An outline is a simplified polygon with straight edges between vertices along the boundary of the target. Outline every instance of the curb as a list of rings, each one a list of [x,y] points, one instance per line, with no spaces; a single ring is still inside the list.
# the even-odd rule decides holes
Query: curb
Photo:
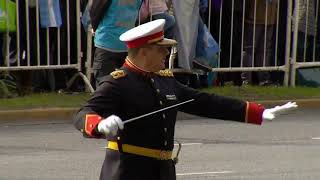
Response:
[[[41,108],[21,110],[6,110],[4,111],[0,110],[0,123],[11,123],[16,121],[41,120],[64,120],[69,121],[71,122],[74,114],[79,110],[78,106],[77,108]],[[320,99],[299,99],[295,100],[281,100],[255,101],[265,106],[266,107],[271,107],[276,105],[283,104],[290,101],[296,101],[299,106],[299,108],[320,108]],[[188,120],[196,118],[198,118],[198,116],[188,114],[180,112],[179,111],[177,118],[177,120],[187,119]]]
[[[18,121],[39,120],[57,120],[59,119],[64,120],[68,120],[72,121],[72,118],[75,113],[80,109],[78,108],[36,108],[34,109],[16,110],[12,110],[0,111],[0,123],[5,123]]]

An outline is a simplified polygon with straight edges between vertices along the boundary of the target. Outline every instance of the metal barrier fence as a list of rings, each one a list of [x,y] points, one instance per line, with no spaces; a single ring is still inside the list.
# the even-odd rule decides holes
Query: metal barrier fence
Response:
[[[286,41],[284,50],[286,55],[285,60],[281,63],[278,58],[279,42],[280,1],[276,0],[245,0],[241,1],[231,0],[231,3],[221,3],[219,11],[219,46],[221,50],[219,54],[219,60],[218,67],[211,70],[215,72],[235,72],[239,71],[243,72],[247,71],[249,72],[256,71],[260,72],[267,71],[284,71],[284,85],[288,85],[289,70],[288,59],[290,32],[283,33],[286,37]],[[224,16],[224,10],[231,10],[230,25],[230,30],[222,30],[224,27],[225,20],[223,18],[228,15]],[[227,50],[222,48],[223,42],[222,40],[224,36],[229,36],[230,44],[223,47],[229,48],[229,55],[225,55],[223,60],[222,53]],[[238,45],[240,48],[237,53],[235,50]],[[289,8],[288,8],[286,13],[291,14]],[[284,28],[290,28],[287,26],[281,26]],[[230,32],[230,34],[225,34],[225,32]],[[293,1],[289,0],[289,4]],[[210,8],[212,1],[210,1]],[[234,3],[238,2],[237,5]]]
[[[293,17],[292,21],[293,21],[292,25],[293,31],[292,49],[291,56],[291,65],[292,63],[291,69],[292,75],[291,73],[290,84],[295,87],[296,79],[296,73],[299,68],[305,68],[320,67],[320,51],[319,20],[319,0],[295,0],[294,5]]]
[[[289,0],[225,0],[216,8],[217,3],[213,4],[213,0],[209,0],[209,10],[207,20],[209,30],[218,43],[221,50],[218,54],[218,66],[212,68],[212,72],[240,72],[243,74],[246,72],[264,72],[279,71],[284,73],[283,85],[288,85],[295,86],[296,70],[299,68],[316,67],[320,67],[320,63],[317,48],[319,41],[318,30],[319,0],[297,0],[293,1]],[[67,85],[69,88],[77,77],[82,77],[90,92],[94,91],[90,83],[91,72],[92,36],[88,30],[87,42],[81,42],[81,22],[80,1],[76,1],[60,0],[65,7],[62,11],[65,17],[63,20],[63,27],[47,28],[40,27],[40,22],[39,11],[38,0],[15,0],[16,31],[10,31],[8,30],[0,34],[4,35],[5,48],[5,53],[4,62],[0,63],[0,71],[15,71],[32,70],[55,69],[76,69],[78,73],[73,76]],[[15,41],[16,56],[10,59],[10,39]],[[173,63],[177,49],[173,48],[170,56],[169,67],[174,70]],[[83,62],[82,44],[87,44],[86,61]],[[313,12],[314,19],[309,21],[310,16],[311,6],[315,7]],[[303,41],[303,52],[298,52],[298,45]],[[309,49],[310,39],[312,39],[312,50]],[[75,8],[70,8],[70,3],[75,3]],[[301,24],[304,20],[304,32],[301,28]],[[86,69],[86,76],[82,73],[84,69],[83,64]],[[8,2],[11,0],[4,0],[8,9]],[[315,26],[310,30],[308,26],[311,24]],[[71,26],[71,21],[74,21],[75,26]],[[26,10],[21,14],[21,9]],[[312,30],[311,34],[312,38],[308,37]],[[313,5],[308,6],[313,1]],[[304,37],[301,42],[300,37]],[[301,6],[305,8],[296,8]]]
[[[217,66],[212,68],[212,72],[224,72],[229,73],[234,72],[238,72],[242,79],[245,80],[244,76],[250,72],[265,72],[264,75],[274,71],[283,72],[283,85],[288,86],[288,85],[295,86],[296,78],[296,72],[298,68],[316,67],[320,66],[318,51],[319,42],[318,33],[319,0],[289,0],[285,1],[275,0],[229,0],[219,1],[209,0],[209,11],[207,19],[208,28],[216,41],[218,42],[220,51],[218,55]],[[299,50],[298,43],[303,44],[302,51],[302,56],[296,57]],[[306,59],[310,53],[307,46],[312,46],[311,59]],[[170,66],[175,72],[187,72],[180,69],[176,69],[172,66]],[[312,30],[308,27],[312,24],[314,26]],[[302,27],[302,21],[306,21]],[[310,37],[311,30],[313,37]],[[310,38],[312,42],[310,45]],[[311,8],[314,8],[313,12]]]
[[[67,84],[67,88],[70,88],[74,81],[79,77],[83,79],[90,92],[94,91],[87,77],[82,73],[81,30],[81,26],[80,19],[81,15],[80,10],[80,1],[61,0],[61,6],[62,26],[54,27],[40,27],[40,13],[39,0],[16,0],[15,2],[8,0],[1,0],[5,2],[5,7],[3,10],[3,14],[9,14],[10,6],[14,6],[16,26],[13,30],[8,28],[10,22],[6,21],[6,28],[1,35],[3,35],[4,53],[4,61],[0,63],[0,71],[13,71],[55,69],[74,69],[78,71],[70,80]],[[14,51],[10,51],[10,46],[14,45]]]

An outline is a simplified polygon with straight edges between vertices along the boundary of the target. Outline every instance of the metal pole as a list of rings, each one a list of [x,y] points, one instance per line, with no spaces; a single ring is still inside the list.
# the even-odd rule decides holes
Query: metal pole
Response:
[[[17,66],[20,66],[20,24],[19,26],[20,22],[19,24],[20,21],[19,14],[20,16],[19,12],[19,8],[20,6],[19,1],[16,1],[16,37],[17,35],[16,41],[17,45],[16,46],[16,51],[17,49],[16,54]]]
[[[316,42],[318,34],[318,22],[319,18],[318,20],[319,16],[319,0],[316,1],[316,5],[315,8],[316,6],[315,18],[316,16],[315,21],[314,35],[313,50],[313,60],[311,61],[315,62],[316,60],[316,48],[317,42]]]
[[[39,13],[36,13],[36,37],[37,53],[37,66],[40,66],[41,65],[40,54],[40,32],[39,28],[40,30],[39,23]],[[36,12],[39,12],[39,5],[38,0],[36,0]]]
[[[278,45],[279,41],[278,40],[279,36],[278,38],[279,34],[279,21],[280,5],[280,1],[278,0],[277,7],[277,13],[276,28],[276,33],[275,48],[275,57],[274,62],[275,66],[278,66]]]
[[[222,20],[223,6],[223,2],[222,0],[220,6],[220,10],[219,25],[219,42],[218,46],[219,45],[218,60],[218,67],[220,67],[221,59],[221,50],[220,52],[221,48],[221,39],[222,35],[221,32],[222,34],[221,28],[222,30]]]
[[[26,29],[27,43],[26,41],[27,47],[27,66],[30,66],[30,39],[29,24],[29,4],[28,2],[30,1],[26,1],[25,5],[26,11],[25,17],[26,19]]]
[[[232,67],[232,61],[233,45],[233,32],[234,26],[233,28],[234,24],[234,0],[232,0],[232,6],[231,10],[232,8],[231,17],[231,26],[230,33],[231,31],[230,36],[230,46],[229,61],[229,67]]]
[[[82,72],[80,71],[82,71],[81,64],[82,59],[81,42],[81,23],[80,19],[82,15],[81,13],[80,15],[80,1],[76,1],[76,22],[77,26],[76,30],[77,34],[77,55],[78,71]]]
[[[291,37],[292,31],[291,33],[292,19],[292,0],[288,0],[287,2],[288,4],[287,15],[287,19],[286,36],[286,44],[285,57],[285,61],[284,80],[283,84],[284,86],[288,86],[289,84],[290,66],[290,55],[291,41]]]
[[[86,58],[87,60],[85,64],[86,64],[86,76],[88,79],[90,83],[91,81],[91,76],[92,66],[91,68],[92,60],[92,39],[93,37],[91,29],[92,29],[91,25],[89,25],[87,32],[87,50],[86,54],[87,58]],[[86,92],[90,91],[89,90],[87,86],[86,88]]]
[[[243,67],[243,63],[244,59],[243,60],[244,50],[243,52],[244,46],[244,39],[245,23],[245,16],[246,6],[245,8],[246,4],[246,0],[244,0],[243,3],[243,7],[242,22],[242,27],[241,42],[241,63],[240,67]]]
[[[295,87],[295,83],[296,69],[296,62],[297,50],[298,34],[299,16],[299,10],[300,0],[296,0],[295,2],[294,15],[295,15],[294,20],[294,31],[292,47],[292,58],[290,63],[291,69],[290,67],[291,71],[290,83],[292,87]]]

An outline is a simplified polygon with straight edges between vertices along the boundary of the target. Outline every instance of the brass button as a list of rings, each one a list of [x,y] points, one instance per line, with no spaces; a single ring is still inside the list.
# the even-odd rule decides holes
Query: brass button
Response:
[[[157,88],[156,91],[159,95],[160,91],[159,88],[158,90]]]
[[[167,128],[164,128],[164,131],[167,132]]]
[[[153,78],[151,78],[151,82],[154,83],[155,82]]]
[[[167,141],[164,141],[164,145],[166,146],[167,145]]]
[[[163,105],[163,102],[162,101],[158,102],[161,104],[159,105]]]
[[[163,119],[167,118],[166,117],[166,115],[164,114],[162,114]]]

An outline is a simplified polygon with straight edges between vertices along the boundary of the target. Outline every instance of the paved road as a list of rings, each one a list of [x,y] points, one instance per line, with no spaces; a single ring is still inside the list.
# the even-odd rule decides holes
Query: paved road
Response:
[[[180,162],[177,166],[178,180],[208,180],[225,179],[232,180],[245,179],[260,180],[281,179],[299,180],[303,179],[318,180],[320,176],[320,109],[301,109],[292,114],[283,116],[275,121],[265,123],[262,127],[238,123],[215,120],[202,119],[178,121],[176,131],[176,137],[184,144],[181,155]],[[43,180],[97,180],[104,155],[105,140],[83,139],[70,123],[61,121],[34,121],[32,122],[17,122],[9,124],[0,124],[0,180],[32,180],[36,179]]]

